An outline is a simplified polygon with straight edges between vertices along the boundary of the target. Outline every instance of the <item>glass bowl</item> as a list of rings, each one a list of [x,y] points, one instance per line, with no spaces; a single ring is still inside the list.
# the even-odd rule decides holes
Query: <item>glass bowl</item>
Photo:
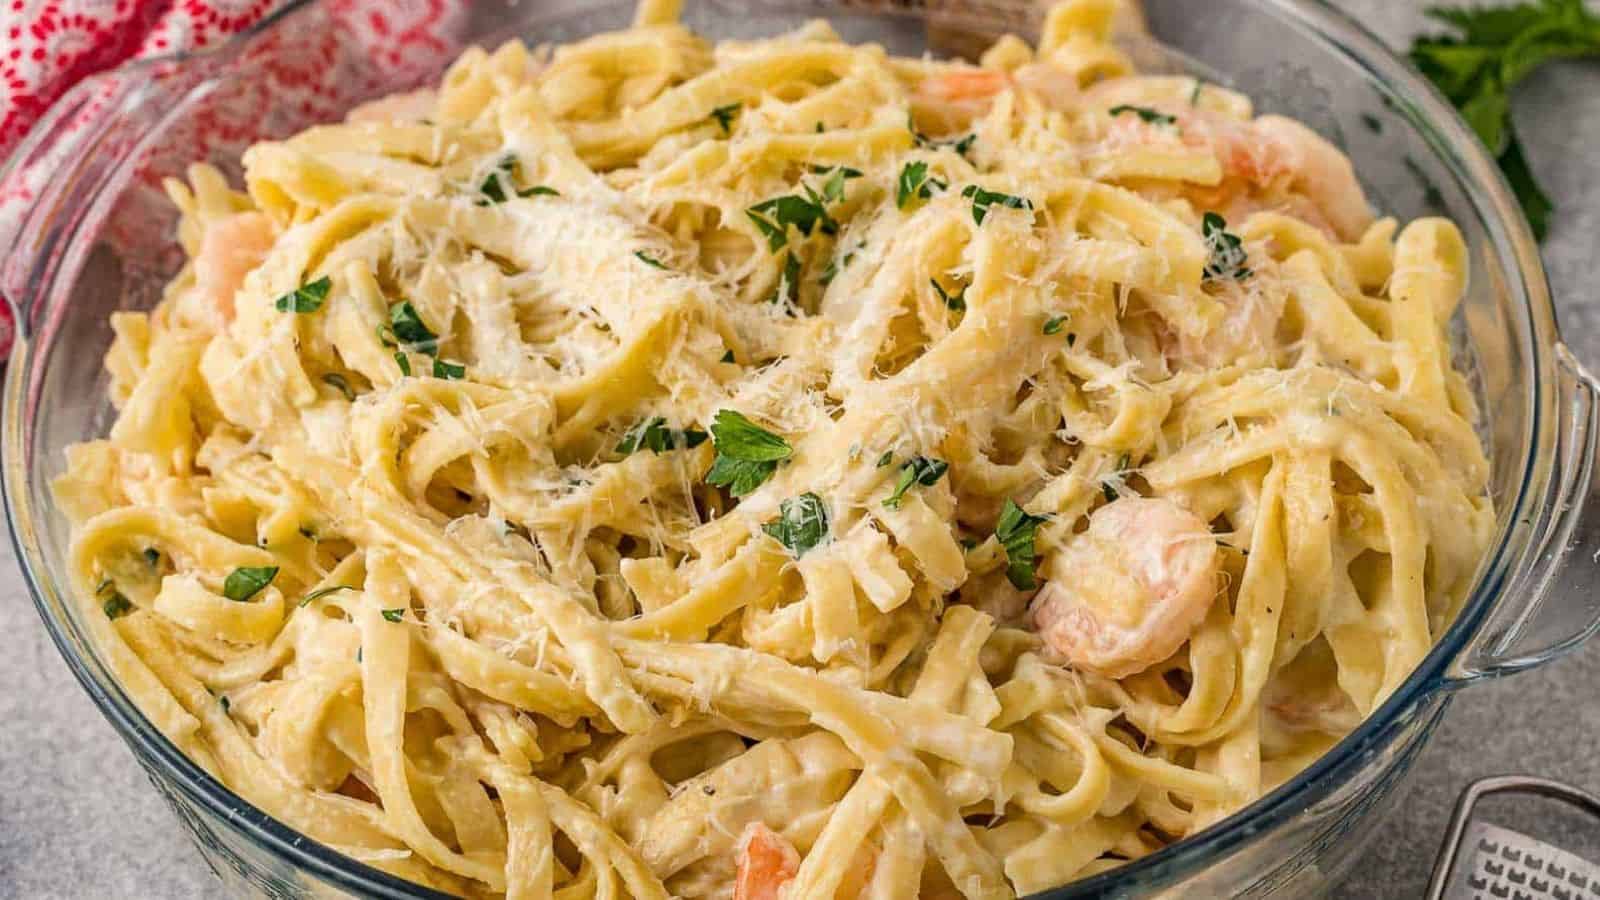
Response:
[[[1453,331],[1484,411],[1498,521],[1496,538],[1460,615],[1416,671],[1366,722],[1307,770],[1236,815],[1158,853],[1039,897],[1194,896],[1309,896],[1335,883],[1399,793],[1408,769],[1458,687],[1539,664],[1575,646],[1600,626],[1600,515],[1589,501],[1600,420],[1596,382],[1561,345],[1544,274],[1527,225],[1490,159],[1447,104],[1360,26],[1324,4],[1307,0],[1209,0],[1201,16],[1191,0],[1147,0],[1150,40],[1130,35],[1130,50],[1145,68],[1191,71],[1251,94],[1262,111],[1294,115],[1345,147],[1382,212],[1403,218],[1442,213],[1459,223],[1472,253],[1472,283]],[[117,309],[150,308],[182,261],[173,237],[174,216],[157,185],[198,156],[235,175],[244,145],[338,117],[355,102],[427,82],[464,47],[521,37],[534,44],[564,41],[628,23],[632,3],[524,0],[395,4],[305,0],[209,52],[137,63],[79,84],[36,127],[0,175],[0,202],[15,204],[21,224],[0,265],[0,289],[16,310],[20,334],[6,375],[0,437],[6,509],[19,560],[44,623],[73,672],[133,751],[219,876],[239,895],[423,897],[433,893],[358,863],[285,828],[194,765],[150,725],[112,676],[82,622],[82,605],[68,595],[68,529],[47,488],[63,467],[65,446],[104,434],[111,419],[101,358],[112,339],[106,316]],[[689,0],[685,21],[710,37],[755,37],[825,15],[850,40],[874,40],[896,52],[971,55],[1001,32],[1036,32],[1041,6],[999,0]]]

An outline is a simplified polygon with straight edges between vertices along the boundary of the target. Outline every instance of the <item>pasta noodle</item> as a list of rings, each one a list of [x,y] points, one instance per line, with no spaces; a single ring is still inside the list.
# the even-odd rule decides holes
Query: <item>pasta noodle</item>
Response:
[[[518,43],[464,53],[434,90],[391,98],[245,155],[245,192],[202,165],[169,187],[190,261],[151,313],[117,313],[107,367],[118,416],[106,439],[73,447],[55,491],[74,528],[74,573],[94,635],[126,688],[162,733],[239,794],[308,837],[397,876],[470,897],[1013,897],[1114,868],[1233,814],[1325,752],[1402,682],[1462,603],[1494,522],[1470,389],[1453,366],[1445,330],[1468,278],[1466,246],[1448,220],[1373,221],[1348,160],[1292,120],[1254,115],[1247,97],[1191,78],[1138,74],[1110,37],[1137,12],[1111,0],[1066,0],[1051,11],[1037,47],[1006,36],[976,64],[892,57],[816,23],[766,40],[710,44],[679,25],[677,2],[643,0],[633,28],[537,53]]]

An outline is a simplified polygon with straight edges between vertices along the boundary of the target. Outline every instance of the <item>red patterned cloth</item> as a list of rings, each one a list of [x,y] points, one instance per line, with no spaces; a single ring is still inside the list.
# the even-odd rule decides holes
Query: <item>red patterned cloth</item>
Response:
[[[7,160],[31,128],[57,99],[83,78],[130,61],[213,47],[290,4],[291,0],[0,0],[0,157]],[[297,71],[295,53],[264,60],[269,77],[255,83],[232,85],[228,97],[183,124],[181,137],[162,150],[190,160],[236,152],[260,136],[261,122],[273,106],[292,102],[296,114],[308,120],[332,118],[350,104],[350,97],[368,95],[378,79],[345,78],[330,85],[325,69]],[[294,39],[305,44],[336,40],[357,45],[376,73],[434,59],[453,49],[447,37],[465,17],[469,0],[324,0],[329,15],[338,19],[341,33],[297,34]],[[0,252],[13,243],[19,216],[48,172],[16,171],[0,189]],[[13,329],[9,307],[0,306],[0,361],[9,352]],[[324,53],[305,53],[299,60],[310,64],[329,58]],[[264,57],[273,51],[268,46],[260,48]]]

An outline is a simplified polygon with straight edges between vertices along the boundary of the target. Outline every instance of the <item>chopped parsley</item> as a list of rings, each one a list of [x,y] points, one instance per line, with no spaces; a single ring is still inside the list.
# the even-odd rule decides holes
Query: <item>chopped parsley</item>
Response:
[[[875,467],[880,468],[890,465],[893,461],[894,455],[892,450],[886,450],[878,459]]]
[[[656,454],[678,449],[696,448],[708,438],[707,432],[694,429],[679,430],[668,428],[664,417],[657,416],[642,421],[629,430],[614,450],[619,454],[628,455],[645,448]]]
[[[433,361],[432,374],[434,378],[449,380],[459,380],[465,377],[465,366],[461,364],[450,363],[436,357]]]
[[[331,279],[326,275],[314,281],[301,285],[293,291],[280,296],[275,300],[275,308],[281,312],[290,312],[302,314],[315,312],[321,308],[331,289]]]
[[[392,623],[402,622],[405,612],[404,608],[394,608],[392,609],[382,609],[381,614],[384,619]]]
[[[134,605],[119,591],[114,591],[102,604],[102,610],[109,619],[114,620],[127,615],[134,611]]]
[[[948,468],[948,463],[942,460],[920,456],[914,456],[901,465],[898,479],[892,494],[884,502],[884,506],[891,509],[898,509],[906,492],[915,485],[932,486],[944,475]]]
[[[968,185],[962,192],[962,196],[972,200],[972,212],[975,223],[981,227],[992,206],[1000,206],[1016,209],[1033,210],[1033,204],[1026,198],[987,190],[976,185]]]
[[[1247,253],[1239,236],[1227,231],[1226,219],[1214,212],[1206,212],[1202,219],[1202,233],[1208,252],[1208,260],[1204,268],[1203,281],[1226,279],[1241,281],[1248,279],[1253,272],[1244,264],[1248,261]]]
[[[538,185],[524,190],[517,191],[517,196],[524,198],[535,196],[561,196],[559,191],[551,187],[544,185]]]
[[[141,553],[149,567],[153,569],[159,567],[161,559],[160,551],[153,547],[147,548]]]
[[[725,409],[719,410],[710,429],[716,451],[715,460],[706,477],[708,484],[728,487],[733,496],[742,497],[752,492],[772,476],[779,462],[793,456],[793,448],[784,438],[760,427],[737,411]]]
[[[865,244],[858,244],[856,248],[845,252],[842,257],[836,257],[831,260],[819,277],[819,284],[825,288],[834,280],[842,269],[849,266],[857,253]]]
[[[665,264],[643,250],[634,251],[634,256],[646,264],[655,268],[664,270],[668,268]]]
[[[832,170],[827,180],[823,183],[822,196],[826,202],[837,202],[844,199],[846,182],[854,173],[855,177],[859,177],[861,172],[845,167],[839,167]]]
[[[748,208],[745,213],[766,238],[770,249],[773,253],[785,247],[788,241],[788,229],[791,225],[805,237],[820,229],[823,234],[835,234],[839,227],[825,209],[825,198],[809,186],[802,184],[804,195],[794,194],[771,198]]]
[[[908,114],[907,126],[912,135],[915,146],[927,149],[949,148],[964,158],[970,159],[969,154],[977,138],[976,132],[970,133],[958,139],[941,141],[935,140],[920,132],[915,125],[914,118]]]
[[[943,180],[928,176],[928,164],[921,160],[906,163],[900,171],[897,181],[896,203],[899,209],[904,209],[915,201],[930,199],[934,190],[944,190],[949,186]]]
[[[780,270],[780,279],[772,295],[768,298],[771,303],[786,303],[793,304],[798,302],[799,296],[801,265],[799,257],[791,251],[785,251],[784,260]]]
[[[829,521],[826,509],[820,497],[814,493],[809,492],[782,501],[778,518],[762,525],[763,531],[780,542],[797,558],[827,541],[829,536]]]
[[[1162,113],[1151,108],[1124,104],[1113,107],[1109,110],[1109,114],[1114,117],[1129,112],[1134,113],[1145,123],[1164,126],[1176,124],[1176,117]]]
[[[966,310],[965,294],[969,285],[963,284],[959,292],[953,295],[946,291],[937,279],[930,278],[930,282],[937,294],[948,310],[958,312]]]
[[[225,714],[230,713],[231,709],[230,699],[224,695],[219,695],[218,700],[221,708]]]
[[[224,585],[224,596],[239,603],[247,601],[269,585],[279,572],[278,566],[265,566],[263,567],[241,567],[234,570],[226,579]]]
[[[1008,563],[1006,577],[1018,590],[1030,590],[1037,586],[1035,574],[1036,554],[1034,543],[1038,526],[1047,521],[1049,517],[1029,514],[1008,497],[1005,503],[995,529],[995,537],[1004,550]]]
[[[357,398],[356,393],[345,377],[340,374],[331,372],[323,375],[321,379],[323,382],[340,391],[348,400],[353,401]]]
[[[412,304],[408,301],[398,301],[389,307],[389,323],[390,329],[396,340],[402,344],[411,345],[421,352],[432,354],[437,349],[438,337],[425,324]]]
[[[403,376],[412,376],[412,371],[408,356],[402,351],[396,351],[393,355],[396,362]]]
[[[735,363],[736,361],[732,349],[726,350],[720,359],[720,362],[725,363]]]
[[[315,600],[339,591],[348,590],[355,590],[354,586],[344,585],[335,585],[319,589],[308,594],[300,601],[299,606],[306,606]]]
[[[713,109],[708,118],[714,120],[720,127],[725,136],[731,134],[731,128],[734,121],[741,110],[742,102],[733,102]]]
[[[479,186],[480,197],[474,202],[481,207],[505,202],[509,196],[517,193],[515,186],[514,175],[518,160],[514,154],[505,154],[496,164]]]

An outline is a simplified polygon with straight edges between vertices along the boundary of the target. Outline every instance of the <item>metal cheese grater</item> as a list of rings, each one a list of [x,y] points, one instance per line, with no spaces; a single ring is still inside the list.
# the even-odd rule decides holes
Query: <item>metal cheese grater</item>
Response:
[[[1477,803],[1489,795],[1520,795],[1539,796],[1565,803],[1600,820],[1600,797],[1554,781],[1528,776],[1493,776],[1473,782],[1458,801],[1430,882],[1427,900],[1600,900],[1600,865],[1516,831],[1471,818]]]

